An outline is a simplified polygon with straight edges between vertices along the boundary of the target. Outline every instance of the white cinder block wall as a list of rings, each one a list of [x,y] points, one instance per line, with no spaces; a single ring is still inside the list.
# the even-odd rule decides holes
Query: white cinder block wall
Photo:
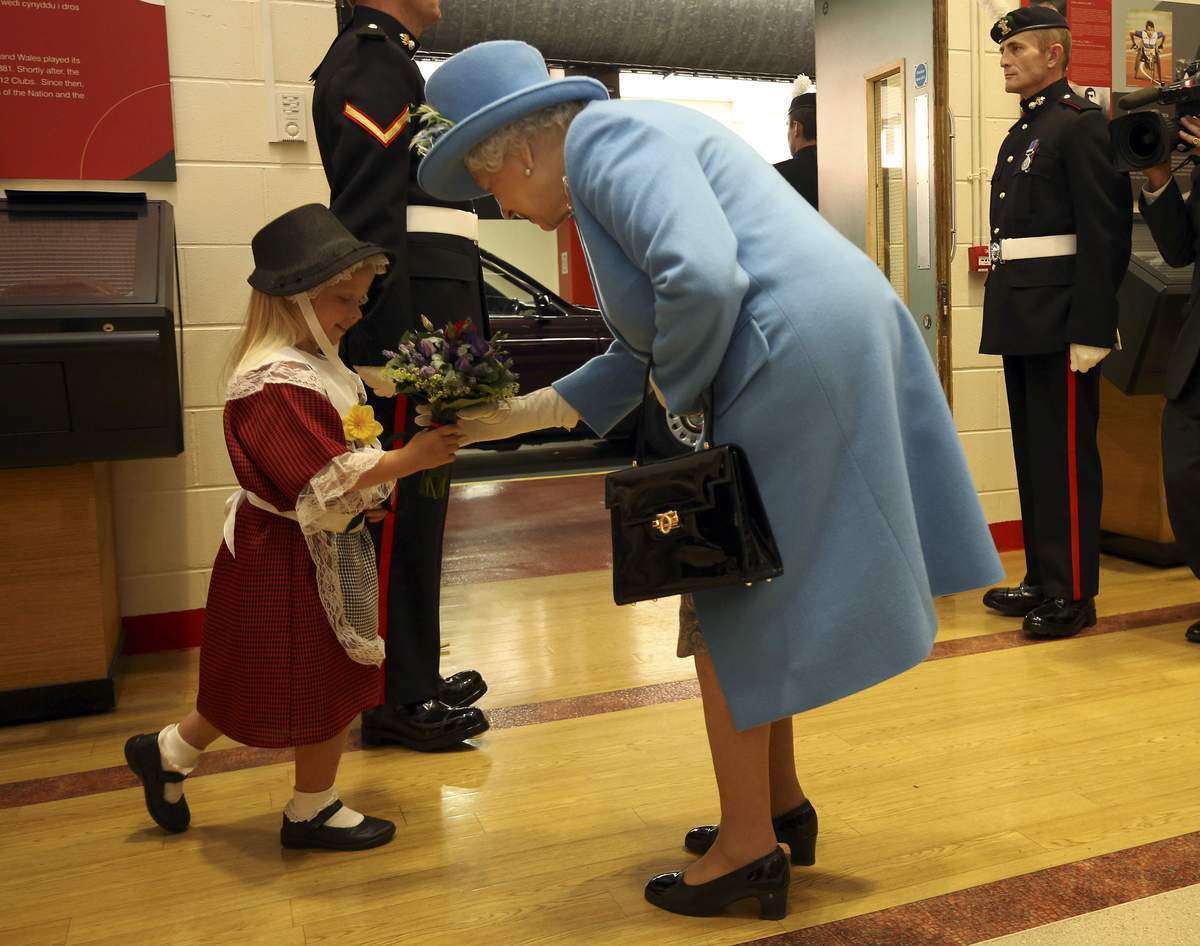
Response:
[[[171,0],[166,6],[178,178],[176,184],[83,182],[90,189],[143,191],[174,204],[184,306],[185,453],[174,459],[114,463],[121,611],[127,616],[188,610],[203,607],[212,560],[220,540],[224,501],[235,484],[225,451],[221,422],[221,370],[246,301],[251,236],[267,219],[302,203],[329,199],[311,128],[308,143],[268,143],[258,0]],[[954,355],[957,421],[990,522],[1019,518],[999,363],[976,355],[979,334],[982,279],[965,274],[965,245],[960,247],[954,275]],[[971,242],[971,199],[967,174],[976,166],[989,168],[1014,105],[1002,92],[995,57],[981,28],[974,32],[967,0],[951,3],[951,91],[959,117],[958,202],[960,243]],[[333,0],[270,0],[276,87],[311,94],[308,76],[335,34]],[[485,244],[557,288],[554,236],[531,231],[502,236],[496,223],[485,225]],[[985,130],[982,157],[971,152],[971,42],[988,49],[983,72]],[[0,181],[0,186],[78,190],[81,181]]]
[[[991,24],[979,15],[976,0],[951,0],[949,7],[949,86],[951,107],[955,117],[955,181],[957,248],[952,267],[952,348],[954,415],[988,522],[1019,520],[1020,514],[1010,434],[1010,425],[1000,357],[978,354],[981,333],[984,276],[968,273],[968,246],[988,242],[989,183],[995,159],[1009,127],[1019,114],[1018,97],[1005,93],[997,48],[988,35]]]

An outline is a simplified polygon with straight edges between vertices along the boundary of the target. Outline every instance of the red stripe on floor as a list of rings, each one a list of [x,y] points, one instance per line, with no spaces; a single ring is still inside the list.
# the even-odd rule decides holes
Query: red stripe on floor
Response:
[[[697,680],[688,679],[536,703],[485,709],[494,730],[521,727],[691,699],[700,697]],[[123,765],[108,768],[0,784],[0,809],[36,804],[133,787],[137,781]],[[1018,629],[936,643],[928,659],[939,660],[1026,646],[1071,646],[1071,640],[1035,641],[1023,637]],[[1190,604],[1102,617],[1096,626],[1081,632],[1080,637],[1179,623],[1189,623],[1200,618],[1200,604]],[[207,751],[192,778],[287,761],[291,758],[291,749],[240,748]],[[350,734],[346,751],[361,749],[357,729]]]
[[[1091,858],[809,928],[743,942],[743,946],[857,946],[881,944],[888,946],[968,946],[1200,882],[1200,831]],[[803,880],[792,885],[792,897],[803,896]]]

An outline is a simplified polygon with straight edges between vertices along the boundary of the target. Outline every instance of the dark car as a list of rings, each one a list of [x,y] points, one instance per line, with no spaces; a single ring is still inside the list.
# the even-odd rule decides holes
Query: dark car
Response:
[[[504,346],[512,356],[522,392],[529,392],[548,385],[605,351],[614,340],[597,308],[570,303],[505,260],[481,249],[491,332],[505,334]],[[701,433],[693,419],[666,412],[651,394],[646,403],[646,441],[649,451],[666,457],[693,449]],[[573,431],[544,432],[486,445],[497,448],[514,448],[518,443],[566,437],[598,438],[582,423]],[[606,435],[609,440],[627,440],[636,435],[637,409]]]

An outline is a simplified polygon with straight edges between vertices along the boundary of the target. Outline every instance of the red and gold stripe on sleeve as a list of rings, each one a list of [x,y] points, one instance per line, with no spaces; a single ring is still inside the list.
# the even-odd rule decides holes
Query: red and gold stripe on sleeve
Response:
[[[348,118],[353,121],[378,140],[384,147],[388,147],[402,133],[409,123],[410,113],[410,106],[406,106],[397,118],[385,129],[364,112],[347,100],[344,105],[343,113]]]

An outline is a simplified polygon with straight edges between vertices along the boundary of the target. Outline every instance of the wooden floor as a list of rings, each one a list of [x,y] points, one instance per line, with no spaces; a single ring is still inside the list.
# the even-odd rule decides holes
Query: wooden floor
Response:
[[[139,788],[105,789],[103,771],[122,764],[123,739],[180,718],[194,697],[196,654],[172,652],[127,659],[119,707],[113,714],[0,729],[0,786],[99,771],[94,792],[0,808],[0,944],[492,944],[735,944],[874,911],[1200,830],[1199,648],[1182,640],[1185,622],[1151,623],[1061,642],[1021,647],[1004,635],[1020,622],[984,613],[976,593],[941,602],[941,641],[995,637],[1002,645],[928,661],[904,676],[798,719],[796,749],[805,787],[821,814],[818,866],[794,871],[790,916],[782,923],[761,922],[749,912],[717,919],[685,919],[655,911],[641,897],[648,876],[686,863],[680,844],[685,829],[715,817],[716,801],[698,700],[652,701],[658,685],[691,677],[691,664],[675,659],[675,603],[667,601],[624,608],[612,606],[607,570],[447,587],[445,671],[471,666],[484,671],[492,689],[481,705],[496,709],[629,690],[631,707],[524,724],[491,731],[473,749],[432,756],[393,750],[352,751],[345,758],[338,785],[349,805],[398,822],[396,841],[371,853],[343,854],[281,852],[276,832],[291,786],[291,766],[281,762],[195,777],[186,784],[194,825],[185,835],[167,837],[147,820]],[[1200,586],[1186,569],[1161,571],[1105,559],[1101,617],[1194,603]],[[1020,555],[1008,554],[1009,573],[1019,577]]]

